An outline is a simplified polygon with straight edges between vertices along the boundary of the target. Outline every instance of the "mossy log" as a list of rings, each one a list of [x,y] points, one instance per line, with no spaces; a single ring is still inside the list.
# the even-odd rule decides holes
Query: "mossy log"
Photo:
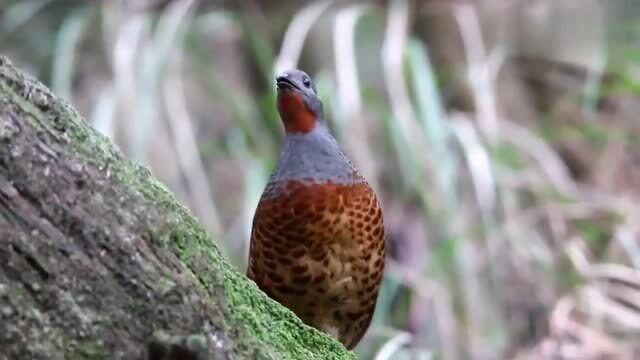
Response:
[[[5,58],[0,57],[0,359],[350,359],[355,357],[333,339],[306,326],[292,313],[268,298],[238,270],[224,260],[212,239],[185,208],[145,168],[126,159],[107,139],[90,127],[68,103],[57,97],[38,81],[20,72]]]

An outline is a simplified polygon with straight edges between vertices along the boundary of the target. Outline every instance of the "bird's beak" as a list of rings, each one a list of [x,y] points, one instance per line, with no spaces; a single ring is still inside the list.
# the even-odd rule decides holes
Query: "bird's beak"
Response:
[[[279,91],[284,90],[299,90],[297,86],[288,76],[284,75],[280,75],[276,77],[276,85]]]

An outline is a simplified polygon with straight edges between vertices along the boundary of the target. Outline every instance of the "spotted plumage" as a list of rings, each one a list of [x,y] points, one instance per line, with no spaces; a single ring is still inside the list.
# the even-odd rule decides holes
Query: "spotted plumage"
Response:
[[[381,208],[373,190],[345,155],[324,123],[321,103],[307,75],[300,71],[292,71],[278,77],[278,107],[285,126],[286,134],[278,162],[257,207],[253,222],[247,275],[270,297],[292,310],[307,324],[332,335],[350,349],[358,343],[368,328],[373,315],[384,266],[385,250],[385,233]]]

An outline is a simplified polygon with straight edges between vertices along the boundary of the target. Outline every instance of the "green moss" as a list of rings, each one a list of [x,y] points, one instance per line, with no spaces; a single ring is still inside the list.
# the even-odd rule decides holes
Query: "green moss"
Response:
[[[225,269],[225,282],[230,310],[235,317],[250,325],[249,330],[255,338],[264,340],[273,345],[278,354],[289,354],[291,359],[309,359],[313,358],[332,359],[351,359],[353,355],[345,351],[343,347],[328,336],[320,333],[313,329],[306,326],[291,312],[265,296],[254,286],[247,286],[245,277],[241,275],[228,265]]]
[[[93,340],[89,340],[80,344],[79,349],[79,355],[84,359],[104,359],[108,357],[102,343],[98,341]]]
[[[218,289],[224,291],[224,299],[217,299],[218,304],[224,303],[229,318],[214,319],[234,341],[238,355],[257,359],[353,359],[354,355],[332,338],[304,325],[293,313],[267,297],[250,281],[222,257],[215,243],[185,207],[179,204],[163,184],[153,178],[147,169],[124,158],[108,139],[86,124],[79,114],[65,101],[56,97],[42,84],[21,74],[0,56],[0,69],[5,77],[0,80],[0,91],[8,96],[23,109],[34,115],[29,119],[33,126],[50,134],[61,141],[67,142],[72,149],[83,155],[86,160],[105,172],[116,181],[123,184],[146,199],[167,218],[167,222],[160,228],[149,228],[154,245],[171,247],[179,258],[195,275],[203,289],[213,296]],[[99,350],[94,343],[85,343],[82,351],[88,354]],[[4,133],[10,129],[0,129]]]

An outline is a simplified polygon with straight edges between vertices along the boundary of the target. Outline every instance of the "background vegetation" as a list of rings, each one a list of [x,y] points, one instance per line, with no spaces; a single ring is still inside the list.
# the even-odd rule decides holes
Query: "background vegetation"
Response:
[[[373,325],[356,351],[361,359],[548,359],[629,358],[640,355],[640,67],[640,3],[636,0],[604,1],[505,0],[467,1],[250,1],[142,0],[120,1],[5,0],[0,5],[0,52],[74,104],[96,128],[111,138],[127,155],[147,165],[189,207],[216,238],[228,258],[244,272],[252,213],[277,157],[282,133],[275,106],[274,73],[297,66],[314,76],[335,135],[380,194],[384,209],[390,250],[384,284]]]

